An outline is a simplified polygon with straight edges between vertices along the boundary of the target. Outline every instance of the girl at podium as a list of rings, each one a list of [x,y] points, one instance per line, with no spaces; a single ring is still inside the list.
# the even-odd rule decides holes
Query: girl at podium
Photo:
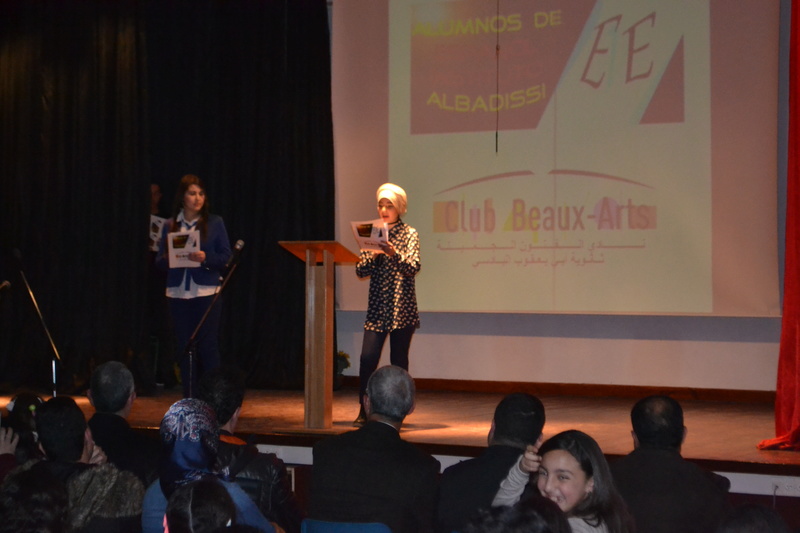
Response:
[[[409,349],[413,334],[420,324],[415,291],[415,277],[421,268],[419,236],[416,230],[402,221],[401,216],[407,212],[407,197],[403,188],[391,183],[385,183],[377,189],[377,207],[380,218],[389,228],[388,243],[381,245],[382,252],[361,251],[360,259],[356,266],[356,273],[359,278],[370,277],[368,306],[360,362],[360,395],[361,409],[354,425],[362,425],[366,419],[363,404],[363,400],[368,380],[378,365],[383,345],[388,335],[390,342],[390,363],[407,370]]]

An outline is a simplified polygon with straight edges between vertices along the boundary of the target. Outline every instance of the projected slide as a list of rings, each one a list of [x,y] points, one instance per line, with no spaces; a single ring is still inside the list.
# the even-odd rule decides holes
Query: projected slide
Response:
[[[427,1],[390,0],[386,6],[387,177],[408,190],[410,210],[406,220],[421,233],[423,267],[416,284],[420,309],[427,311],[713,314],[720,301],[715,292],[715,249],[728,234],[714,218],[714,158],[720,148],[713,139],[715,105],[711,94],[725,76],[713,63],[715,36],[711,16],[726,20],[712,8],[724,4],[705,1],[575,0]],[[774,195],[775,168],[768,168],[763,178]],[[774,247],[757,260],[775,266]],[[769,164],[773,154],[759,154]]]

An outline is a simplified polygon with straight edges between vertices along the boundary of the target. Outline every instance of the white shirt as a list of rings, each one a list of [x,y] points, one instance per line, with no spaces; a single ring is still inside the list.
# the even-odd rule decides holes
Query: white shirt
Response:
[[[219,286],[197,285],[188,274],[188,269],[184,269],[184,277],[182,281],[177,287],[166,287],[166,296],[170,298],[190,299],[192,298],[210,296],[215,294],[219,290]],[[199,219],[192,222],[187,222],[184,217],[184,213],[182,209],[176,218],[179,226],[178,232],[187,232],[196,228],[197,223]]]

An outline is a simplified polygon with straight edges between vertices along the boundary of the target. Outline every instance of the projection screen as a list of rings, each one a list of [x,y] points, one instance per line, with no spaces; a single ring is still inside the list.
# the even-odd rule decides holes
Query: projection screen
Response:
[[[416,281],[421,311],[724,315],[728,316],[778,316],[777,216],[778,2],[758,0],[570,0],[432,1],[338,0],[333,3],[333,98],[337,191],[337,239],[355,250],[349,221],[376,218],[374,189],[387,180],[403,186],[409,195],[409,213],[403,218],[420,232],[423,267]],[[354,310],[366,307],[365,288],[348,266],[339,270],[339,309]]]

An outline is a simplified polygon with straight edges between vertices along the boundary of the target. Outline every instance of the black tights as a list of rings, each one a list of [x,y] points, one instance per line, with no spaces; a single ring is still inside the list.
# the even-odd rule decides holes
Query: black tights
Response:
[[[409,348],[416,325],[411,325],[404,328],[387,332],[378,332],[365,330],[363,339],[362,350],[360,358],[360,389],[359,398],[362,404],[369,378],[378,366],[383,346],[388,335],[390,339],[390,358],[391,364],[408,370]]]

